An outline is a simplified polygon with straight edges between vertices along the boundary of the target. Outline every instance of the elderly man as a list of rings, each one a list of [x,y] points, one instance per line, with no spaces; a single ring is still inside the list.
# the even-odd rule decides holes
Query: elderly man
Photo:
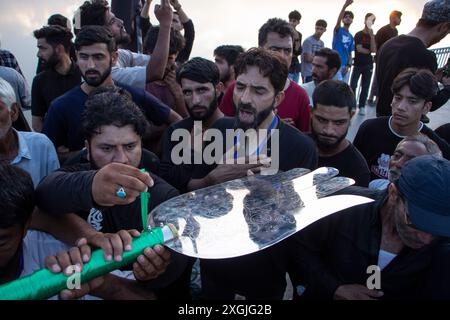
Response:
[[[413,135],[405,137],[397,146],[389,162],[389,166],[388,179],[375,179],[369,184],[369,188],[374,189],[383,190],[387,188],[389,184],[396,181],[400,176],[402,167],[410,160],[418,156],[425,155],[434,155],[438,157],[442,157],[442,153],[436,143],[426,136],[422,134]]]
[[[406,164],[399,179],[389,185],[388,190],[377,194],[373,194],[374,202],[353,207],[328,217],[305,229],[294,237],[292,251],[297,259],[296,275],[291,276],[301,298],[308,299],[349,299],[353,300],[366,299],[450,299],[449,281],[450,253],[449,249],[450,223],[450,161],[428,155],[415,158]]]

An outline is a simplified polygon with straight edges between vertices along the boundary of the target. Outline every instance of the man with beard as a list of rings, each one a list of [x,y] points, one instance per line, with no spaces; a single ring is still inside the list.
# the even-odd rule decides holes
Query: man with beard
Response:
[[[91,259],[91,249],[87,244],[86,239],[79,239],[77,246],[70,247],[52,237],[48,234],[34,230],[30,230],[30,225],[35,217],[31,215],[35,207],[35,194],[32,180],[26,171],[12,165],[0,164],[0,210],[0,260],[0,285],[29,275],[45,267],[53,273],[58,274],[64,271],[65,276],[70,276],[72,272],[67,269],[76,265],[82,266]],[[59,293],[59,299],[77,299],[87,294],[106,299],[139,299],[154,298],[154,294],[143,288],[140,282],[123,278],[127,271],[116,270],[104,276],[98,277],[84,284],[79,289],[63,290]],[[137,260],[145,259],[149,264],[148,272],[145,273],[145,280],[150,280],[165,270],[170,254],[159,246],[145,249],[152,254],[141,255]],[[121,231],[123,246],[131,245],[132,235],[136,237],[138,233],[134,231],[129,234],[125,231]],[[36,288],[42,285],[41,283],[34,283]],[[92,299],[92,297],[83,297],[83,299]],[[52,296],[51,300],[57,298]]]
[[[313,102],[312,97],[315,89],[322,81],[333,79],[340,67],[341,61],[338,52],[334,50],[327,48],[323,48],[316,52],[313,58],[312,65],[312,81],[309,82],[302,85],[302,88],[308,93],[311,108],[313,106]]]
[[[38,51],[37,55],[43,65],[43,71],[34,77],[32,87],[32,126],[34,131],[41,132],[43,126],[44,118],[52,101],[74,87],[81,84],[81,74],[76,64],[70,57],[70,52],[72,45],[71,40],[73,36],[70,30],[61,26],[54,25],[52,26],[46,26],[40,29],[34,31],[34,36],[37,40]]]
[[[217,120],[223,117],[222,113],[218,108],[217,97],[219,93],[219,70],[216,65],[212,62],[203,58],[193,58],[182,66],[177,75],[177,82],[181,85],[187,109],[189,113],[190,117],[171,125],[166,131],[163,141],[163,151],[160,168],[160,176],[177,188],[181,192],[187,191],[187,186],[191,179],[194,167],[193,161],[189,164],[184,163],[180,165],[175,165],[172,158],[172,150],[179,141],[172,141],[173,134],[176,130],[180,129],[189,131],[192,138],[194,137],[194,121],[201,122],[202,129],[206,130],[212,126]],[[194,150],[191,148],[191,159],[194,159]]]
[[[400,177],[402,168],[409,160],[422,155],[433,155],[442,158],[442,153],[436,143],[423,134],[416,134],[418,135],[408,136],[401,141],[400,141],[389,161],[389,166],[388,179],[374,179],[369,185],[369,189],[386,190],[390,183],[395,182]]]
[[[391,104],[392,110],[392,116],[388,117],[382,117],[367,120],[361,124],[354,140],[354,145],[362,154],[365,158],[371,172],[371,180],[382,178],[383,179],[388,179],[389,166],[389,161],[398,143],[407,136],[414,135],[420,133],[424,134],[436,143],[442,151],[444,158],[450,159],[450,147],[447,142],[439,137],[436,133],[421,122],[421,116],[428,113],[432,105],[431,101],[438,91],[438,84],[436,78],[429,70],[423,69],[408,68],[401,72],[394,80],[392,87],[393,99]]]
[[[309,132],[310,118],[308,98],[306,92],[294,81],[286,79],[285,84],[282,90],[284,97],[277,107],[277,115],[287,123],[295,127],[302,132]],[[276,18],[271,18],[259,29],[258,36],[258,46],[266,50],[277,53],[282,58],[282,62],[289,68],[292,61],[294,37],[294,30],[288,22],[284,20]],[[236,112],[236,106],[233,101],[235,85],[231,85],[227,90],[221,102],[220,107],[221,111],[227,116],[235,116]]]
[[[148,124],[143,114],[133,102],[129,94],[116,87],[103,87],[93,92],[86,101],[86,107],[81,120],[89,162],[66,167],[45,178],[36,189],[37,205],[42,212],[38,214],[32,226],[37,229],[46,231],[65,242],[71,244],[81,237],[86,238],[87,244],[105,249],[105,259],[120,261],[123,251],[127,250],[122,242],[126,234],[112,234],[122,230],[144,230],[148,227],[147,223],[143,225],[139,195],[144,191],[150,194],[148,213],[165,201],[179,194],[175,189],[152,172],[153,166],[149,152],[142,148],[142,138],[146,131]],[[144,287],[156,289],[162,295],[168,294],[162,289],[177,279],[185,269],[188,258],[173,253],[173,262],[168,268],[167,272],[152,283],[146,283]],[[149,277],[154,278],[160,274],[151,271],[155,252],[148,251],[131,266],[137,280],[145,281]],[[155,249],[157,254],[168,256],[163,246]],[[183,287],[186,291],[174,291],[178,298],[187,292],[187,284]],[[139,171],[144,168],[146,172]],[[163,265],[168,263],[160,261]]]
[[[135,53],[129,50],[122,48],[118,49],[118,57],[113,66],[112,72],[113,80],[128,84],[135,87],[144,88],[146,83],[153,81],[163,79],[169,48],[169,39],[173,13],[168,0],[161,0],[161,5],[155,5],[155,15],[160,23],[161,31],[158,35],[158,40],[152,57],[143,54]],[[110,30],[116,41],[117,46],[121,47],[129,43],[131,40],[130,36],[125,29],[123,21],[119,18],[115,16],[106,0],[98,1],[85,1],[74,18],[76,20],[75,27],[79,29],[85,26],[92,25],[105,26]]]
[[[312,140],[295,128],[288,125],[275,114],[275,110],[282,100],[284,95],[284,88],[288,74],[288,68],[278,55],[271,53],[264,49],[254,48],[241,55],[236,62],[235,67],[237,78],[233,98],[237,110],[235,118],[221,118],[213,126],[222,132],[223,137],[226,137],[227,129],[233,129],[245,136],[248,129],[258,131],[264,129],[267,136],[259,140],[257,148],[245,147],[245,157],[255,156],[260,157],[278,158],[279,170],[285,171],[295,168],[302,168],[315,169],[317,164],[317,152]],[[201,260],[202,286],[204,298],[211,299],[233,299],[236,294],[244,296],[248,299],[282,299],[286,285],[286,273],[288,258],[284,241],[263,251],[233,259]],[[198,166],[188,187],[193,190],[203,187],[246,176],[247,172],[256,173],[261,170],[262,164],[258,163],[253,164],[254,168],[248,167],[252,164],[228,164]],[[236,145],[228,153],[236,158],[237,149],[247,144]]]
[[[355,97],[352,90],[345,82],[333,80],[328,80],[321,83],[315,90],[313,96],[314,103],[311,112],[311,134],[318,147],[319,155],[319,167],[327,166],[337,168],[339,171],[340,175],[354,179],[357,186],[367,187],[370,179],[370,173],[365,159],[346,137],[349,129],[356,105]]]
[[[373,202],[353,207],[327,217],[311,225],[292,237],[292,250],[298,258],[296,262],[300,278],[291,278],[295,287],[300,283],[304,289],[299,292],[301,299],[342,300],[444,300],[450,298],[449,283],[450,252],[449,248],[450,224],[450,161],[425,154],[411,160],[403,167],[401,176],[396,182],[390,184],[388,190],[381,192],[372,191]],[[352,188],[357,195],[367,195],[367,189]]]
[[[79,31],[75,44],[77,59],[77,64],[85,81],[62,96],[52,102],[48,113],[45,119],[43,131],[53,142],[61,159],[65,160],[76,151],[84,148],[84,141],[81,131],[81,115],[85,107],[85,102],[89,94],[97,87],[115,84],[111,75],[111,66],[117,62],[117,54],[115,40],[107,28],[99,26],[88,26]],[[142,89],[136,89],[127,85],[117,83],[118,86],[130,92],[135,103],[140,106],[147,118],[157,125],[178,121],[182,118],[168,107]]]
[[[21,168],[29,173],[35,185],[44,177],[59,168],[59,164],[55,149],[50,140],[44,135],[40,133],[19,131],[13,128],[12,123],[17,120],[20,110],[14,90],[8,82],[0,77],[0,163],[11,164]]]
[[[242,46],[236,45],[223,45],[218,47],[214,51],[214,58],[216,64],[219,69],[220,75],[220,80],[223,85],[219,98],[219,105],[222,98],[229,86],[233,84],[235,80],[234,64],[239,55],[244,52]]]

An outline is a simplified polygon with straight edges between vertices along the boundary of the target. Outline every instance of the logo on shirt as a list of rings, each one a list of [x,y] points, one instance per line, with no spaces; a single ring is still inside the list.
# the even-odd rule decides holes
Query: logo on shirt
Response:
[[[375,174],[381,178],[386,179],[388,179],[390,155],[385,154],[381,154],[377,161],[378,165],[372,165],[371,167],[371,171]]]
[[[98,231],[101,231],[103,226],[102,225],[103,219],[103,215],[101,211],[95,208],[90,209],[90,213],[87,219],[88,223],[95,229]]]

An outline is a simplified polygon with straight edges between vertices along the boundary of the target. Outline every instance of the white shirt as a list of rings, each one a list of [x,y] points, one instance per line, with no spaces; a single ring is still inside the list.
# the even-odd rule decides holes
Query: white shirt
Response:
[[[301,86],[306,92],[308,95],[310,103],[310,107],[311,109],[313,105],[313,101],[312,99],[313,93],[316,87],[314,80],[309,82],[301,85]]]

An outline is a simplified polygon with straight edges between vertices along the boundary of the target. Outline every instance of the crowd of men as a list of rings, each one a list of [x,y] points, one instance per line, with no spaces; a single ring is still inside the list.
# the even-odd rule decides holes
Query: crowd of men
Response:
[[[338,168],[340,175],[354,179],[356,185],[341,192],[369,197],[375,201],[333,215],[264,250],[238,258],[197,261],[161,246],[149,247],[131,265],[88,282],[79,289],[59,292],[60,299],[242,299],[284,299],[287,273],[294,287],[294,299],[450,299],[450,164],[449,125],[434,131],[426,125],[426,114],[446,104],[450,97],[449,71],[437,68],[436,56],[427,48],[445,38],[450,31],[450,3],[446,0],[427,1],[420,20],[410,33],[399,36],[396,28],[401,22],[402,12],[392,11],[387,25],[374,33],[375,14],[366,13],[363,28],[353,36],[349,30],[355,15],[347,10],[354,0],[345,0],[334,27],[332,48],[327,48],[321,39],[329,24],[321,18],[315,24],[315,33],[304,40],[297,29],[302,15],[295,9],[287,19],[270,18],[259,29],[257,47],[246,50],[240,45],[220,44],[212,53],[214,61],[190,55],[195,39],[194,24],[178,0],[163,0],[153,7],[159,25],[151,24],[148,13],[153,0],[146,0],[140,14],[143,54],[126,49],[131,39],[121,19],[113,13],[106,0],[87,1],[76,10],[73,22],[58,14],[52,15],[44,27],[33,31],[37,46],[38,66],[30,91],[15,57],[8,50],[0,50],[0,264],[0,284],[11,282],[44,267],[55,273],[66,272],[68,267],[89,262],[92,249],[103,248],[105,261],[121,261],[124,252],[131,250],[131,241],[143,229],[139,196],[143,191],[151,194],[150,210],[178,195],[266,171],[276,157],[276,172],[299,168],[314,169],[324,166]],[[225,137],[227,131],[267,130],[265,138],[256,146],[237,139],[230,150],[225,143],[217,156],[223,161],[212,163],[194,161],[211,143],[204,139],[198,151],[194,139],[214,128]],[[363,121],[352,144],[346,137],[354,114],[365,115],[365,105],[376,97],[377,118]],[[369,287],[367,269],[375,265],[381,276],[380,285]],[[180,129],[189,131],[192,140],[182,150],[175,134]],[[32,118],[31,129],[22,112],[31,108]],[[193,292],[196,274],[200,279],[200,291]],[[180,163],[173,158],[177,150],[179,158],[191,160]],[[361,77],[359,100],[354,93]],[[369,89],[375,64],[375,81]],[[248,161],[240,164],[238,154]]]

